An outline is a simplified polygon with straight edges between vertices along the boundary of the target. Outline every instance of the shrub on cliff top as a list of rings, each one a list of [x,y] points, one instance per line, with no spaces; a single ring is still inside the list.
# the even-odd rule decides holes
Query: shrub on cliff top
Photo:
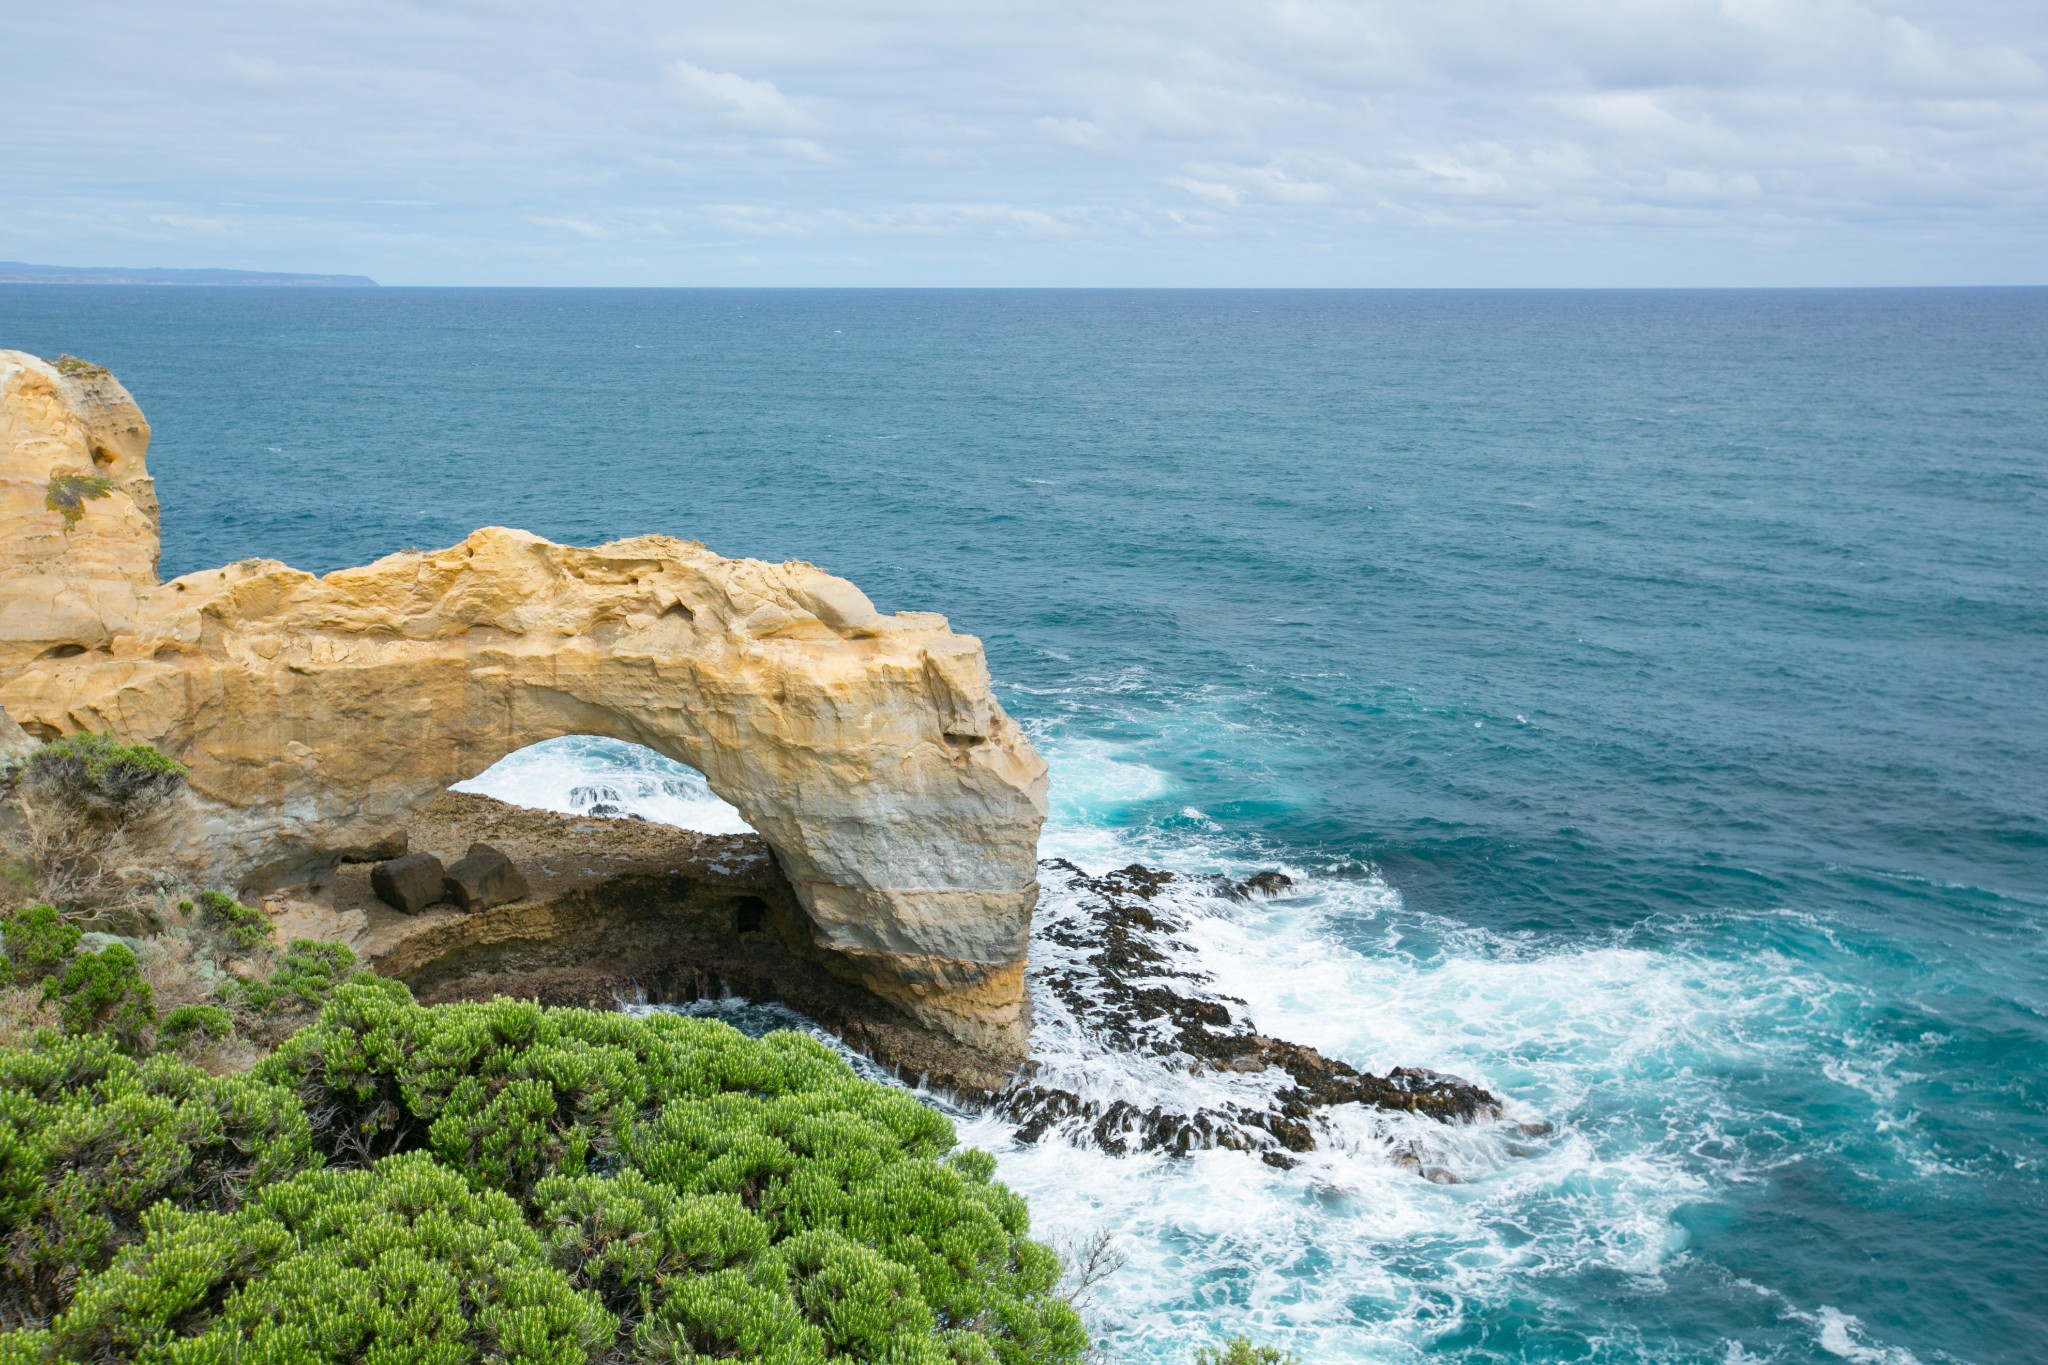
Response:
[[[1229,1338],[1221,1348],[1199,1348],[1195,1355],[1195,1365],[1302,1365],[1301,1357],[1291,1352],[1284,1352],[1275,1347],[1255,1345],[1248,1336],[1240,1335]]]
[[[118,825],[147,811],[171,792],[186,775],[188,770],[148,744],[122,745],[110,735],[83,732],[37,748],[25,759],[22,783],[33,795],[53,801],[76,819],[99,825]]]
[[[125,1051],[141,1052],[156,1021],[152,987],[142,979],[134,952],[117,941],[95,952],[78,953],[69,960],[61,973],[47,977],[43,983],[46,996],[57,1003],[66,1032],[75,1035],[103,1035]]]
[[[495,1362],[511,1365],[581,1365],[611,1342],[616,1324],[593,1297],[546,1263],[541,1244],[508,1197],[476,1189],[423,1154],[392,1158],[371,1171],[314,1171],[260,1191],[235,1214],[197,1213],[162,1207],[145,1216],[143,1240],[109,1270],[88,1280],[52,1325],[43,1350],[55,1360],[270,1361]]]
[[[0,1276],[0,1314],[10,1321],[44,1321],[67,1301],[74,1281],[107,1268],[118,1251],[142,1235],[144,1213],[163,1199],[187,1209],[234,1209],[250,1190],[312,1165],[314,1158],[306,1116],[289,1091],[241,1076],[214,1077],[168,1057],[135,1062],[104,1037],[63,1037],[46,1033],[32,1047],[0,1049]]]
[[[232,950],[247,953],[271,942],[274,932],[268,918],[260,911],[241,904],[232,897],[219,891],[207,890],[196,896],[196,909],[204,926],[222,939]],[[181,908],[195,908],[192,902],[181,902]]]
[[[82,929],[63,920],[55,908],[47,904],[37,904],[0,919],[0,944],[4,944],[4,957],[0,957],[0,984],[35,984],[61,971],[82,938]]]
[[[814,1039],[788,1033],[752,1040],[717,1022],[662,1014],[644,1019],[512,1002],[420,1007],[399,983],[358,976],[337,986],[323,1011],[248,1077],[217,1080],[166,1057],[130,1062],[106,1039],[39,1038],[30,1048],[0,1049],[0,1242],[13,1247],[0,1280],[8,1317],[43,1329],[0,1336],[0,1360],[331,1361],[383,1358],[440,1362],[754,1359],[800,1365],[868,1359],[910,1365],[1069,1365],[1088,1349],[1078,1318],[1054,1293],[1055,1257],[1030,1239],[1023,1201],[994,1182],[984,1154],[955,1152],[951,1123],[906,1093],[865,1081]]]

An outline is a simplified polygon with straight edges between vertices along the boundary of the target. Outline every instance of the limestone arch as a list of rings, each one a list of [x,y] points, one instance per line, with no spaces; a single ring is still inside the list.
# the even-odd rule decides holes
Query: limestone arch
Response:
[[[400,554],[321,577],[255,559],[158,583],[156,505],[142,461],[149,428],[123,389],[102,369],[68,371],[17,351],[0,355],[0,710],[36,735],[105,730],[159,746],[189,766],[194,805],[166,852],[214,880],[265,878],[388,846],[413,809],[516,749],[573,733],[638,743],[697,769],[769,842],[821,945],[962,1041],[1022,1056],[1023,970],[1045,798],[1045,765],[992,696],[980,644],[930,613],[880,614],[854,585],[805,563],[726,559],[693,542],[648,535],[583,549],[489,527],[444,550]],[[55,473],[118,443],[122,480],[68,521],[45,497]]]

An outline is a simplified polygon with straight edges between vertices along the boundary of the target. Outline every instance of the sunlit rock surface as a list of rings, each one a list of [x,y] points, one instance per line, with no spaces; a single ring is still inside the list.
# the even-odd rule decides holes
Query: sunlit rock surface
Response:
[[[1045,811],[1045,765],[991,695],[980,644],[930,613],[878,614],[857,587],[808,564],[721,558],[696,542],[647,535],[592,548],[563,547],[524,532],[487,527],[447,550],[400,554],[321,577],[258,559],[157,582],[157,503],[143,462],[150,430],[130,398],[104,369],[0,351],[0,708],[37,740],[90,728],[157,745],[189,766],[194,799],[168,834],[171,855],[209,877],[245,885],[282,879],[337,858],[397,851],[409,812],[517,748],[564,734],[596,734],[642,744],[693,767],[765,837],[822,947],[869,988],[994,1059],[1024,1055],[1023,964],[1035,883],[1035,842]]]

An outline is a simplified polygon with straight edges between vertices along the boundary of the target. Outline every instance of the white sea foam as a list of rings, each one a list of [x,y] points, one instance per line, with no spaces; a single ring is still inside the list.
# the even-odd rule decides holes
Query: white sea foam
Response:
[[[570,814],[641,818],[712,834],[744,833],[750,829],[738,810],[712,792],[701,773],[638,745],[590,736],[569,736],[531,745],[504,758],[474,778],[455,785],[453,790],[487,795],[512,804]]]
[[[1118,1360],[1182,1364],[1196,1346],[1242,1331],[1318,1362],[1423,1360],[1444,1337],[1507,1312],[1567,1312],[1577,1276],[1619,1276],[1651,1293],[1688,1252],[1680,1210],[1764,1175],[1775,1156],[1743,1143],[1725,1077],[1735,1071],[1810,1064],[1811,1024],[1836,1009],[1847,987],[1790,958],[1718,959],[1612,941],[1567,942],[1500,935],[1415,913],[1378,877],[1282,865],[1296,885],[1280,898],[1235,903],[1183,881],[1164,893],[1181,920],[1175,967],[1206,973],[1216,991],[1244,1000],[1259,1027],[1375,1072],[1412,1064],[1455,1073],[1503,1095],[1510,1120],[1551,1125],[1541,1137],[1525,1136],[1514,1122],[1457,1126],[1348,1106],[1331,1112],[1301,1165],[1281,1171],[1237,1151],[1117,1156],[1057,1138],[1021,1144],[1014,1123],[992,1113],[959,1114],[962,1139],[996,1154],[1002,1177],[1030,1200],[1038,1235],[1068,1245],[1108,1228],[1129,1262],[1099,1290],[1094,1320]],[[1245,873],[1277,865],[1194,810],[1144,824],[1140,812],[1171,795],[1167,776],[1106,741],[1069,740],[1040,726],[1033,735],[1052,763],[1052,813],[1041,851],[1098,872],[1137,861],[1186,873]],[[523,804],[586,813],[599,786],[635,815],[724,832],[745,827],[689,770],[606,740],[535,745],[462,786]],[[1258,1098],[1271,1078],[1187,1073],[1098,1044],[1050,990],[1036,989],[1033,1045],[1043,1081],[1088,1096],[1189,1107]],[[1808,1326],[1817,1349],[1869,1365],[1912,1365],[1909,1353],[1871,1341],[1852,1316],[1782,1304],[1783,1319]],[[1832,1078],[1882,1108],[1894,1096],[1898,1055],[1877,1041],[1840,1049]],[[1077,908],[1049,877],[1032,948],[1036,973],[1086,955],[1045,935]],[[1755,1358],[1733,1341],[1717,1348],[1729,1362]],[[1456,1177],[1446,1185],[1418,1177],[1415,1164]],[[1911,1124],[1901,1115],[1896,1140],[1911,1144]],[[734,1001],[703,1010],[760,1010]]]

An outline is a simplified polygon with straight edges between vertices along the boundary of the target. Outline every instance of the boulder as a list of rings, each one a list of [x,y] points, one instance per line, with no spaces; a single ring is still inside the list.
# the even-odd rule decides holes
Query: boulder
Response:
[[[403,913],[414,914],[447,898],[445,870],[440,860],[430,853],[416,853],[374,864],[371,873],[371,886],[378,898]]]
[[[446,898],[453,901],[468,913],[520,900],[530,893],[529,885],[508,856],[487,844],[473,843],[463,858],[447,868],[445,876]]]

